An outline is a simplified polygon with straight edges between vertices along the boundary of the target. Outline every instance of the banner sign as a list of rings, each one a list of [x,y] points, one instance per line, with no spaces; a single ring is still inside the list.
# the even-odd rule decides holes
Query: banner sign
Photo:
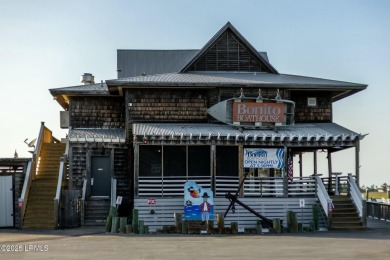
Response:
[[[246,102],[234,102],[233,107],[233,122],[266,122],[279,123],[283,123],[284,117],[284,103],[268,103]]]
[[[267,148],[244,148],[244,168],[284,168],[284,148],[269,149]]]
[[[184,186],[184,220],[198,220],[205,221],[214,219],[214,213],[213,192],[209,189],[205,189],[200,186],[194,181],[187,181]]]

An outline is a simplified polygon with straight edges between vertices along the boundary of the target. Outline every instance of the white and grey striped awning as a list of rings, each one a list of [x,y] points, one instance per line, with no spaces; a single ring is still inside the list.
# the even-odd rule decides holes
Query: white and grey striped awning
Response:
[[[362,139],[364,136],[354,132],[339,125],[334,123],[297,124],[289,126],[279,127],[276,129],[245,129],[238,127],[220,124],[180,124],[158,123],[137,123],[133,125],[133,135],[135,140],[144,142],[150,140],[183,141],[210,140],[217,140],[241,142],[250,142],[254,143],[259,142],[273,144],[287,143],[304,144],[310,142],[320,143],[329,145],[333,145],[337,142],[339,144],[351,144],[351,142]]]
[[[68,136],[70,142],[73,143],[126,143],[125,133],[125,129],[98,129],[94,128],[92,129],[72,129]]]

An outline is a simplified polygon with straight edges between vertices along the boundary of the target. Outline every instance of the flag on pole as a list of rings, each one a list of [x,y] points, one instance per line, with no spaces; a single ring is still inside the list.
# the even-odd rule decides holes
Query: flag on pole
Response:
[[[293,181],[293,159],[291,153],[288,157],[288,163],[287,161],[288,167],[288,181],[291,182]]]

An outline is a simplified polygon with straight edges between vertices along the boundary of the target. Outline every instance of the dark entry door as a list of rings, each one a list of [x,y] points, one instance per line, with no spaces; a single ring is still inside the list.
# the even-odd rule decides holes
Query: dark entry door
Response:
[[[109,156],[92,156],[91,159],[91,196],[110,196],[111,190],[111,161]]]

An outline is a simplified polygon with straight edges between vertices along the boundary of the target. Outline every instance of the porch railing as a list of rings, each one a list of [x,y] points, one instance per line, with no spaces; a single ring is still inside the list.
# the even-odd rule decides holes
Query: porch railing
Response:
[[[310,195],[315,196],[316,192],[316,180],[311,177],[295,177],[290,181],[288,183],[288,196],[306,196]]]
[[[138,177],[138,197],[157,196],[161,197],[180,196],[184,196],[184,185],[188,180],[192,180],[196,181],[198,185],[202,186],[204,188],[211,188],[211,177],[197,176],[190,177],[182,176],[184,177],[177,176],[173,177]]]
[[[243,187],[244,196],[247,197],[264,197],[269,196],[282,197],[284,196],[283,191],[283,178],[275,177],[266,177],[268,178],[260,177],[247,177],[247,179],[244,184]]]
[[[239,185],[239,177],[231,176],[216,176],[215,179],[215,196],[220,197],[224,197],[226,193],[231,192],[229,193],[234,193],[236,192]]]
[[[369,217],[377,219],[386,221],[390,221],[390,204],[379,203],[375,202],[371,202],[367,201],[367,217]]]
[[[345,195],[349,193],[348,176],[339,176],[342,174],[337,172],[332,174],[332,177],[323,177],[322,179],[323,183],[329,194],[338,195]]]
[[[56,194],[56,195],[54,199],[54,227],[56,230],[59,226],[59,219],[60,211],[59,211],[61,200],[62,188],[62,184],[63,182],[66,178],[68,174],[68,159],[69,145],[69,141],[67,141],[66,147],[64,155],[60,158],[60,164],[57,183]]]
[[[213,182],[211,177],[199,176],[185,177],[187,176],[177,176],[173,177],[138,177],[137,195],[140,197],[156,196],[157,197],[170,197],[183,196],[184,191],[183,190],[185,182],[192,180],[198,182],[196,183],[204,188],[213,188],[216,197],[224,197],[227,192],[235,193],[239,185],[240,179],[238,176],[215,176]],[[284,187],[283,178],[279,177],[247,177],[242,190],[244,197],[284,197]],[[297,196],[315,196],[316,192],[316,183],[314,179],[310,177],[296,177],[288,185],[288,196],[292,197]]]

